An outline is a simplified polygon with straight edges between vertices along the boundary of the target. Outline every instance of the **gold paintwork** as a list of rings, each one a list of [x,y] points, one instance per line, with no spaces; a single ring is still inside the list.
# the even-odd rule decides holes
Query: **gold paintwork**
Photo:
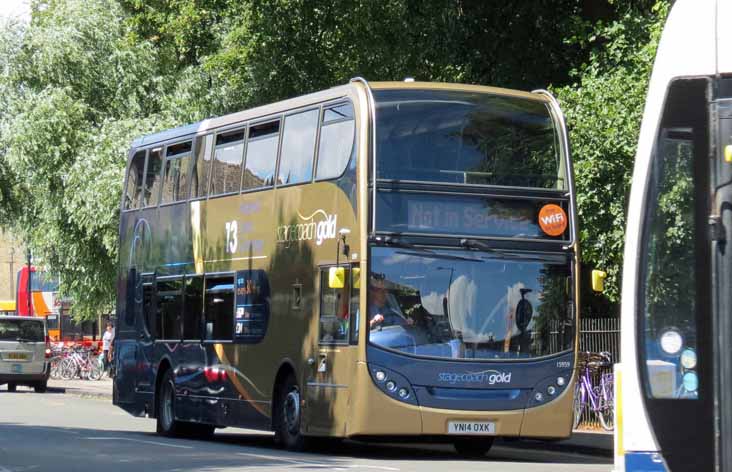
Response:
[[[369,198],[368,187],[369,150],[371,145],[367,91],[362,83],[355,83],[202,122],[198,134],[240,126],[247,122],[347,97],[353,102],[356,124],[356,211],[344,192],[330,181],[210,198],[192,202],[190,222],[193,238],[193,256],[197,273],[230,272],[249,269],[266,269],[273,289],[267,336],[258,344],[217,343],[215,349],[221,361],[246,376],[231,375],[232,383],[241,397],[266,416],[270,416],[275,376],[279,367],[286,362],[293,367],[303,395],[303,433],[314,435],[348,436],[357,435],[438,435],[446,433],[448,420],[482,420],[496,422],[496,435],[555,437],[568,436],[571,425],[571,400],[575,373],[560,397],[543,406],[530,409],[486,413],[418,407],[389,398],[374,385],[367,368],[365,335],[354,345],[320,345],[318,341],[320,290],[319,266],[348,263],[355,267],[366,267]],[[319,210],[338,215],[336,231],[349,228],[348,243],[356,259],[338,255],[337,237],[321,241],[277,241],[278,228],[294,225]],[[549,103],[544,95],[484,86],[414,82],[375,82],[369,84],[374,90],[400,89],[461,90],[503,95]],[[224,228],[233,220],[238,221],[240,232],[243,224],[251,224],[240,237],[236,251],[228,253]],[[359,270],[360,313],[368,313],[366,301],[367,270]],[[288,291],[282,289],[291,286],[302,287],[302,306],[294,308]],[[359,316],[360,333],[367,333],[367,316]],[[579,277],[575,277],[575,306],[579,306]],[[579,248],[576,244],[575,274],[579,269]]]

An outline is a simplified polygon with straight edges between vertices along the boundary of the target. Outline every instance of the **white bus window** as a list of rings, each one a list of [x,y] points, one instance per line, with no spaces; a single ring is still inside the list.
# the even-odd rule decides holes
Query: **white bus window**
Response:
[[[191,157],[191,142],[186,142],[167,147],[162,194],[162,203],[166,203],[184,200],[188,198],[188,176]]]
[[[205,284],[206,288],[205,299],[205,334],[204,338],[208,340],[233,340],[234,290],[234,276],[225,276],[223,277],[217,277],[207,278]]]
[[[338,177],[344,172],[352,154],[355,132],[355,122],[353,118],[353,108],[351,103],[338,105],[324,110],[317,165],[316,180],[324,180]]]
[[[210,195],[215,195],[238,192],[241,179],[241,168],[245,133],[243,129],[237,131],[218,135],[216,139],[216,143],[211,181],[211,186]]]
[[[245,168],[242,179],[242,190],[249,190],[272,186],[273,185],[278,146],[280,122],[274,121],[250,126],[249,131],[249,137],[247,145]]]
[[[319,111],[314,109],[285,117],[285,122],[281,158],[278,176],[278,184],[283,185],[307,182],[311,180]]]
[[[144,207],[157,206],[160,194],[161,182],[161,170],[162,164],[161,151],[159,148],[151,151],[148,156],[148,161],[146,173],[144,195]]]
[[[210,134],[196,140],[196,161],[192,171],[191,182],[191,198],[199,198],[207,196],[208,186],[210,174],[212,155],[213,139]]]
[[[132,209],[139,208],[141,204],[142,187],[146,152],[144,151],[138,151],[134,156],[130,165],[128,173],[125,203],[125,209]]]

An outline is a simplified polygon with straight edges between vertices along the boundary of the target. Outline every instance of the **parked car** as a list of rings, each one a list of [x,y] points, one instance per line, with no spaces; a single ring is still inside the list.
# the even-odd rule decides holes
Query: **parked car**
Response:
[[[50,347],[44,318],[23,316],[0,316],[0,385],[8,384],[8,391],[15,391],[18,385],[25,385],[33,387],[36,392],[45,392],[50,371],[48,359],[50,355]]]

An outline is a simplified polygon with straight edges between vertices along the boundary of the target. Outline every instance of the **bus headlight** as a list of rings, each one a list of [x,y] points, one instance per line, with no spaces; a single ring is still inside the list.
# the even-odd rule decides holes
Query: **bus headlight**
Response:
[[[404,399],[408,397],[409,393],[405,388],[400,388],[398,392],[399,397],[403,399]]]
[[[556,391],[556,387],[555,387],[552,385],[551,385],[547,387],[547,393],[551,396],[555,395]]]
[[[542,402],[544,398],[542,393],[540,392],[536,392],[534,398],[537,402]]]
[[[378,370],[380,371],[376,371],[374,375],[376,380],[380,382],[382,382],[386,380],[386,374],[384,371]]]
[[[397,387],[395,382],[393,381],[388,381],[386,384],[387,391],[388,390],[392,392],[395,391]]]
[[[694,372],[688,372],[683,375],[683,385],[685,389],[689,392],[695,392],[698,388],[698,375]]]
[[[687,348],[682,352],[680,360],[682,366],[686,369],[694,369],[697,364],[697,357],[695,351],[692,349]]]
[[[558,377],[556,380],[556,382],[559,387],[563,387],[565,385],[565,381],[566,382],[564,377]]]

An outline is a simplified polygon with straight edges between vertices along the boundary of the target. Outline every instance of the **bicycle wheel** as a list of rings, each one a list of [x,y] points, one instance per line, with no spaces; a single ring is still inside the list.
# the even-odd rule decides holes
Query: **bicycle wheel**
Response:
[[[597,413],[599,419],[602,427],[607,431],[612,431],[614,428],[614,398],[613,379],[612,374],[603,374],[601,382],[601,388],[599,400],[599,407]]]
[[[99,381],[102,377],[103,371],[100,367],[97,362],[90,362],[89,368],[88,375],[89,380]]]
[[[574,414],[573,421],[573,430],[577,428],[581,421],[582,414],[584,407],[584,397],[582,385],[580,380],[578,380],[575,385],[574,391],[573,410]]]
[[[62,362],[59,368],[61,378],[65,380],[72,380],[76,376],[78,368],[76,364],[72,358],[65,358]]]
[[[56,357],[51,360],[50,365],[50,377],[53,379],[59,379],[61,378],[60,371],[60,367],[63,359],[59,357]]]

